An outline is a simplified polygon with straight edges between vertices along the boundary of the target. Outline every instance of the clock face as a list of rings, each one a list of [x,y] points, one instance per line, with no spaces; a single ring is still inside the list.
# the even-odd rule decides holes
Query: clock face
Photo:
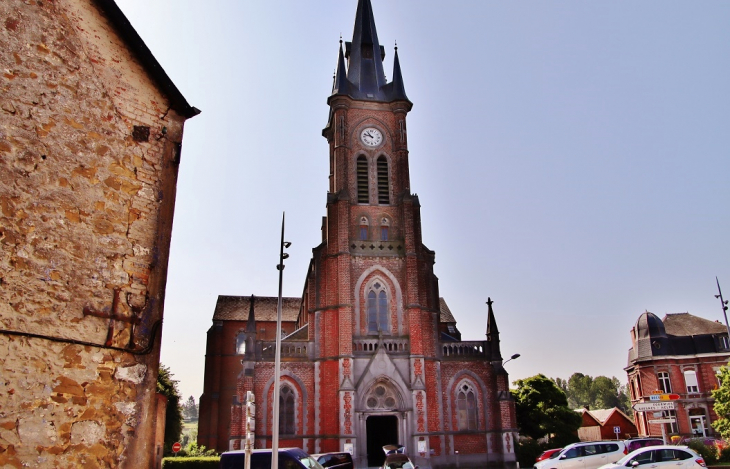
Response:
[[[369,127],[364,129],[361,133],[360,137],[362,142],[367,146],[374,147],[379,145],[383,141],[383,137],[380,131],[375,128]]]

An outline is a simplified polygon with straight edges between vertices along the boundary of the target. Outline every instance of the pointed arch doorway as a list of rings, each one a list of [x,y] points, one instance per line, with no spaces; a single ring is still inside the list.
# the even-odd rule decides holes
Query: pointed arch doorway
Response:
[[[391,444],[398,444],[398,416],[392,415],[371,415],[367,417],[366,422],[367,455],[368,467],[381,466],[386,458],[382,447]]]

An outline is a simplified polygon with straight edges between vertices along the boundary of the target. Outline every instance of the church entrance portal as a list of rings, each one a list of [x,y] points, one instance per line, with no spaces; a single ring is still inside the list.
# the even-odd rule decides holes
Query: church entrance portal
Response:
[[[385,456],[382,446],[393,444],[398,444],[398,418],[394,415],[382,415],[378,416],[367,416],[366,423],[367,453],[368,467],[378,466],[382,466]]]

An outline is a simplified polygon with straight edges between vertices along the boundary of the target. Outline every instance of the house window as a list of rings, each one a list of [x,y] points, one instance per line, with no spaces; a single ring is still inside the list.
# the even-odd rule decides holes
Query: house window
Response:
[[[668,372],[660,372],[657,374],[659,383],[659,387],[662,392],[666,394],[668,393],[672,393],[671,384]]]
[[[388,323],[388,296],[383,285],[379,282],[375,282],[370,288],[367,295],[367,307],[368,329],[368,333],[376,333],[382,330],[383,332],[388,333],[390,329]]]
[[[386,217],[381,220],[381,227],[380,240],[383,241],[388,241],[389,237],[389,221]]]
[[[358,203],[365,204],[369,203],[369,188],[368,165],[366,157],[361,155],[357,159],[356,168],[357,190],[357,197]]]
[[[377,161],[377,176],[378,198],[378,203],[386,205],[390,203],[389,196],[389,185],[388,166],[388,162],[385,156],[380,156]]]
[[[279,400],[280,402],[279,431],[280,434],[289,435],[295,434],[295,424],[294,420],[295,414],[295,398],[293,390],[288,386],[286,385],[281,387]]]
[[[727,336],[720,336],[720,341],[721,347],[722,349],[726,349],[730,348],[730,344]]]
[[[457,396],[457,412],[458,430],[477,430],[477,414],[475,393],[469,384],[464,384],[459,389]]]
[[[684,372],[685,383],[686,385],[687,393],[699,393],[698,383],[695,371],[689,370]]]

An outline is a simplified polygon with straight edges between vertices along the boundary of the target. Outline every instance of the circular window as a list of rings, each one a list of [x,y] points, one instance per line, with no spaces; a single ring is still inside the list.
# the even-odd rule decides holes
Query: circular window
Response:
[[[395,399],[392,397],[388,397],[385,399],[385,403],[386,407],[395,407]]]
[[[381,386],[378,386],[375,391],[375,393],[377,396],[381,396],[385,395],[385,388]]]
[[[378,403],[377,399],[373,397],[371,397],[367,399],[367,406],[370,408],[376,408]]]

